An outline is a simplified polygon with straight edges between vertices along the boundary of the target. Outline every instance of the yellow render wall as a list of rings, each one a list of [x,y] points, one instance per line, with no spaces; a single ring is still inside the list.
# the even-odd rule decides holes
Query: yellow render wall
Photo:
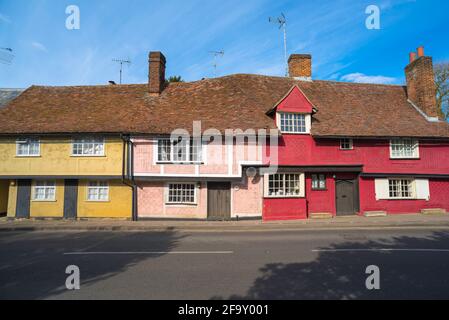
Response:
[[[43,217],[54,218],[63,218],[64,202],[64,180],[56,180],[56,186],[55,201],[36,201],[32,200],[33,198],[33,192],[35,181],[32,182],[31,198],[30,209],[30,218],[39,218]]]
[[[124,184],[119,180],[109,181],[109,201],[101,202],[95,202],[87,201],[87,190],[88,180],[79,180],[78,197],[78,218],[121,218],[132,219],[132,189],[128,186]]]
[[[17,181],[15,180],[10,180],[9,190],[8,197],[8,202],[7,217],[14,218],[16,214],[16,210],[17,192]]]
[[[72,156],[72,141],[71,137],[40,137],[40,156],[36,157],[20,157],[16,156],[16,138],[0,139],[0,171],[2,175],[23,176],[32,175],[36,176],[43,175],[56,176],[69,175],[73,176],[80,175],[115,175],[120,176],[122,173],[123,141],[118,137],[105,138],[105,156],[97,157],[80,157]]]

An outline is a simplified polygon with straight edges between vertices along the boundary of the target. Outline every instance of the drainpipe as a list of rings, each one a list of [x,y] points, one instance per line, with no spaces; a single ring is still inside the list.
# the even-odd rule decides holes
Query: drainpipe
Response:
[[[134,179],[133,168],[133,144],[131,140],[129,135],[121,135],[123,142],[122,168],[122,183],[128,186],[132,189],[132,221],[138,221],[137,208],[137,186]],[[127,182],[131,179],[131,183]]]

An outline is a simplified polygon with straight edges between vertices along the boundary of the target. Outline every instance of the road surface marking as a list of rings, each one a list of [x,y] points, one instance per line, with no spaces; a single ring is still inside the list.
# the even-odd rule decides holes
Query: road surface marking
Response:
[[[233,251],[165,251],[167,252],[161,251],[160,252],[154,251],[150,251],[148,252],[72,252],[64,253],[64,255],[155,255],[172,254],[170,255],[179,254],[232,254],[235,252]]]
[[[315,249],[311,251],[313,252],[448,252],[449,254],[449,249],[396,249],[381,248],[377,249]]]

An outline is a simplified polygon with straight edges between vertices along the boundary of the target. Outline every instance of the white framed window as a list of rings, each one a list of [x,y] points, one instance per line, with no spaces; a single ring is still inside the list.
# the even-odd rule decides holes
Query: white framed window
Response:
[[[110,201],[109,200],[109,185],[107,181],[90,181],[88,182],[87,191],[87,201],[100,202]]]
[[[201,139],[184,139],[180,138],[177,140],[172,140],[168,138],[158,139],[157,152],[157,163],[202,163],[203,159],[203,148]]]
[[[429,179],[416,178],[410,177],[391,177],[389,178],[381,178],[375,179],[375,188],[376,200],[401,200],[399,199],[408,200],[423,200],[430,201],[430,186]]]
[[[388,180],[389,190],[389,198],[392,199],[413,199],[415,198],[414,181],[413,179],[390,179]]]
[[[103,138],[81,138],[79,139],[73,139],[72,146],[72,156],[105,156],[105,142]]]
[[[304,190],[304,174],[300,173],[284,173],[280,174],[270,174],[265,176],[265,197],[278,198],[303,197],[305,193]]]
[[[287,113],[279,112],[278,115],[278,126],[283,133],[287,133],[300,134],[308,133],[310,131],[308,127],[309,127],[307,122],[310,121],[310,115],[303,114],[297,113]]]
[[[23,139],[17,139],[16,142],[16,155],[20,157],[26,157],[39,156],[40,154],[40,143],[39,139],[33,138],[25,138]]]
[[[415,159],[419,158],[419,142],[416,140],[405,138],[394,139],[390,140],[390,157],[393,159]]]
[[[38,180],[40,181],[35,181],[33,188],[33,198],[32,196],[33,201],[55,201],[56,199],[56,185],[55,181],[50,181]]]
[[[196,198],[196,183],[169,183],[167,187],[166,204],[182,204],[191,205],[197,203]]]
[[[313,174],[312,177],[312,190],[326,190],[326,175],[324,174]]]
[[[353,140],[349,138],[342,138],[344,139],[340,139],[340,149],[343,150],[353,150]]]

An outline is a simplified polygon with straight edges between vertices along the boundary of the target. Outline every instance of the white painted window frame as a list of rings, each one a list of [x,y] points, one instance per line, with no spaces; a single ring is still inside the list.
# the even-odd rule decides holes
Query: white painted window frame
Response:
[[[431,196],[430,193],[430,183],[428,178],[416,178],[408,176],[403,177],[396,177],[376,178],[374,182],[375,184],[375,194],[376,200],[424,200],[429,201]],[[390,197],[389,188],[390,180],[412,180],[412,197]]]
[[[32,202],[55,202],[56,200],[57,185],[55,180],[34,180],[33,183]],[[42,199],[37,198],[37,193],[38,195],[37,189],[43,189],[44,191],[44,196],[46,196],[48,192],[48,190],[53,190],[53,194],[51,198],[46,197]]]
[[[415,139],[407,138],[393,138],[395,139],[390,139],[390,158],[395,160],[400,159],[420,159],[419,140]],[[395,142],[399,141],[404,142],[408,140],[412,143],[414,147],[413,152],[415,153],[411,156],[399,155],[394,155],[394,152],[393,147],[395,143]]]
[[[106,147],[105,138],[100,138],[85,137],[81,138],[73,138],[71,144],[71,156],[74,157],[102,157],[106,156]],[[76,154],[74,153],[76,144],[80,144],[82,146],[82,150],[84,150],[85,145],[92,144],[94,144],[93,151],[95,148],[95,144],[102,144],[102,150],[101,154],[94,154],[96,153],[88,154]]]
[[[343,138],[341,139],[340,140],[340,150],[345,151],[355,150],[354,149],[353,138]],[[349,144],[349,148],[345,148],[344,149],[343,144],[347,142]]]
[[[154,164],[161,165],[166,165],[164,164],[172,165],[170,164],[176,165],[176,164],[180,165],[184,164],[189,165],[203,165],[207,163],[207,145],[201,138],[201,159],[198,161],[192,161],[188,160],[184,161],[174,161],[174,151],[173,142],[171,142],[170,138],[158,138],[153,141],[155,141],[153,150],[154,158],[155,159]],[[170,161],[159,160],[159,141],[170,141]],[[187,152],[186,159],[190,159],[190,138],[186,143],[186,148]]]
[[[36,138],[26,138],[20,139],[20,138],[16,140],[16,156],[19,157],[40,157],[41,153],[41,146],[40,139]],[[38,153],[36,154],[30,154],[31,146],[31,141],[33,141],[37,142],[38,148]],[[25,144],[27,144],[27,148],[28,152],[27,154],[19,154],[19,146]]]
[[[269,194],[269,190],[270,176],[275,175],[273,174],[265,174],[264,177],[264,197],[267,198],[275,199],[292,198],[304,198],[305,196],[305,173],[292,172],[288,172],[284,173],[285,172],[281,173],[275,173],[277,174],[284,175],[284,189],[285,187],[285,175],[299,175],[299,186],[300,190],[298,195],[271,195]]]
[[[388,199],[391,200],[417,200],[416,183],[415,179],[406,177],[403,177],[399,178],[388,178]],[[390,195],[390,191],[389,188],[391,180],[392,181],[398,181],[399,183],[399,189],[401,189],[402,183],[404,181],[408,181],[410,190],[409,189],[410,195],[410,197],[405,197],[401,196],[395,197]]]
[[[87,182],[86,191],[86,201],[89,202],[109,202],[110,200],[110,186],[108,182],[109,181],[96,180],[94,181],[92,180]],[[97,189],[97,198],[95,199],[90,199],[89,196],[90,192],[89,191],[93,189]],[[107,190],[107,198],[105,199],[100,199],[100,190]],[[102,186],[101,184],[107,184]]]
[[[310,134],[311,130],[311,114],[305,113],[285,112],[277,112],[276,117],[276,121],[278,129],[284,134],[303,135],[305,135]],[[281,125],[281,116],[286,114],[300,115],[304,116],[305,124],[305,130],[304,132],[300,131],[283,131]]]
[[[197,206],[198,204],[198,183],[196,182],[167,182],[165,185],[164,199],[164,203],[166,206],[173,207],[188,207]],[[193,186],[194,194],[194,202],[177,202],[169,201],[170,184],[171,185],[191,185]]]

